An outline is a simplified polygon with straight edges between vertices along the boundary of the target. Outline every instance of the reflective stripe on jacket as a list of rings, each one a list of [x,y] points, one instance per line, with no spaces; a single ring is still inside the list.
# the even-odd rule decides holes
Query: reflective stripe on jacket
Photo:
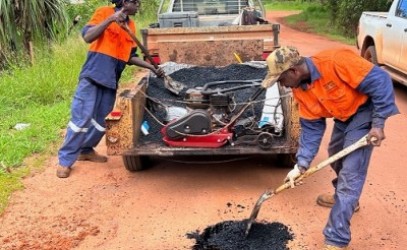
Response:
[[[323,118],[329,118],[333,117],[341,121],[345,121],[354,114],[361,105],[365,103],[368,98],[365,94],[358,92],[356,89],[366,76],[372,69],[374,65],[366,60],[358,56],[350,50],[346,49],[336,50],[324,51],[310,58],[315,66],[320,75],[320,77],[311,82],[305,89],[301,88],[293,89],[293,93],[296,99],[299,103],[299,109],[300,117],[305,119],[312,120]]]

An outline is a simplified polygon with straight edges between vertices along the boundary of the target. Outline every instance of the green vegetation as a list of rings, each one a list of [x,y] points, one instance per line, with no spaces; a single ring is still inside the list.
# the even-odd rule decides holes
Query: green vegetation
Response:
[[[33,47],[40,44],[44,44],[64,38],[67,33],[68,23],[68,17],[65,10],[65,0],[49,0],[43,1],[21,0],[16,0],[12,1],[0,1],[0,69],[7,68],[9,64],[18,62],[17,58],[30,58]]]
[[[352,36],[348,36],[344,35],[341,29],[335,28],[329,9],[327,5],[323,5],[318,1],[266,1],[266,7],[267,11],[284,10],[296,10],[300,12],[298,14],[294,14],[285,18],[285,24],[289,26],[294,29],[298,29],[304,32],[308,32],[315,33],[325,36],[331,39],[350,44],[354,44],[354,39]]]
[[[33,168],[33,162],[24,163],[28,157],[35,155],[46,155],[55,154],[63,138],[62,134],[68,121],[70,113],[70,105],[77,83],[79,73],[86,57],[87,45],[80,37],[79,32],[87,20],[81,19],[80,23],[73,29],[71,34],[66,41],[44,48],[35,49],[35,60],[33,66],[21,62],[8,65],[8,71],[0,72],[0,128],[0,215],[6,206],[8,198],[13,191],[22,188],[21,178],[27,175]],[[155,14],[144,13],[136,15],[136,21],[138,28],[145,27],[150,23],[155,22]],[[68,12],[74,16],[76,12],[89,17],[101,1],[89,1],[96,7],[87,9],[79,5],[73,7],[82,9],[78,12],[72,9]],[[121,83],[130,81],[132,76],[137,69],[136,67],[127,67],[123,74]],[[14,128],[18,123],[29,124],[27,128],[20,130]],[[41,166],[47,157],[41,157],[37,165]]]
[[[295,29],[301,29],[301,31],[315,33],[329,38],[335,40],[352,45],[356,44],[355,43],[355,39],[353,35],[350,36],[343,33],[341,29],[337,28],[333,23],[330,15],[326,7],[319,5],[313,5],[304,9],[301,13],[294,15],[286,17],[285,22],[291,27]]]
[[[319,34],[330,38],[336,40],[349,44],[354,44],[354,39],[351,37],[346,37],[341,30],[333,27],[333,21],[329,10],[327,6],[320,3],[320,1],[274,1],[269,0],[265,1],[266,11],[277,11],[282,10],[299,11],[299,14],[294,14],[285,18],[286,24],[292,28],[300,30],[304,32],[310,32]]]
[[[267,10],[297,10],[302,12],[300,14],[291,16],[285,19],[292,28],[299,28],[303,31],[314,32],[345,43],[354,44],[354,38],[355,36],[359,18],[362,12],[366,10],[373,11],[387,11],[392,1],[384,0],[368,0],[364,1],[356,0],[307,0],[289,0],[283,1],[269,0],[265,0],[265,5]]]
[[[23,187],[22,183],[21,182],[21,178],[25,176],[28,172],[27,168],[23,169],[21,169],[14,171],[11,175],[10,173],[0,172],[0,214],[3,212],[7,205],[7,202],[11,193],[16,190],[22,189]]]
[[[79,71],[85,57],[86,45],[82,42],[78,42],[79,38],[76,36],[69,39],[62,45],[57,45],[51,48],[49,52],[37,52],[35,64],[27,68],[13,67],[0,75],[0,117],[1,115],[0,126],[0,214],[11,192],[21,187],[20,178],[30,171],[23,164],[24,159],[33,154],[49,153],[50,145],[60,140],[62,130],[66,125],[69,114],[69,106],[76,83]],[[29,124],[28,128],[21,130],[17,130],[13,127],[18,123]],[[71,48],[68,53],[67,47]]]
[[[270,11],[287,10],[304,10],[310,6],[320,5],[319,4],[318,2],[310,1],[282,1],[268,0],[264,0],[263,3],[266,9]]]

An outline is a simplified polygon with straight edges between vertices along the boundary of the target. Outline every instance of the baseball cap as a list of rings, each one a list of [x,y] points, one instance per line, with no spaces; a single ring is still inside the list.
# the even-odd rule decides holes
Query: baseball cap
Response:
[[[263,87],[268,87],[275,83],[283,72],[289,69],[295,65],[300,61],[301,57],[298,51],[295,47],[289,46],[283,46],[273,51],[267,58],[266,61],[269,70],[267,78],[268,84]]]

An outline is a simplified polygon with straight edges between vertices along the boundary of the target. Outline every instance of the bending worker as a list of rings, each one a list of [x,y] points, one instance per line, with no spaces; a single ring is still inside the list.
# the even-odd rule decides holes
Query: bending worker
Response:
[[[97,9],[90,20],[82,31],[83,38],[90,46],[86,61],[82,68],[77,89],[71,107],[71,119],[68,124],[67,131],[64,142],[59,151],[59,164],[57,168],[57,178],[69,178],[72,166],[76,160],[98,162],[106,162],[108,158],[95,152],[94,148],[99,143],[105,132],[105,118],[112,110],[115,102],[118,83],[126,64],[135,65],[149,69],[159,76],[164,75],[162,69],[157,70],[150,64],[138,58],[135,52],[136,44],[124,29],[125,24],[135,33],[135,23],[128,17],[136,14],[140,6],[140,0],[112,0],[116,7],[105,6]]]
[[[334,118],[334,125],[328,150],[329,157],[368,134],[371,145],[359,149],[331,165],[337,176],[332,182],[335,190],[334,195],[320,195],[317,199],[317,203],[323,206],[332,207],[328,221],[323,232],[325,239],[325,249],[346,249],[351,240],[350,221],[352,216],[359,206],[359,200],[366,177],[373,146],[379,146],[385,138],[384,129],[385,122],[388,117],[399,113],[395,100],[391,78],[385,71],[347,49],[335,49],[323,51],[309,58],[300,56],[298,50],[292,47],[283,47],[274,51],[267,59],[269,74],[283,86],[291,88],[295,99],[298,102],[301,128],[298,151],[296,155],[297,163],[284,180],[294,185],[294,180],[307,170],[318,151],[326,128],[326,118]],[[370,140],[373,136],[378,140]]]

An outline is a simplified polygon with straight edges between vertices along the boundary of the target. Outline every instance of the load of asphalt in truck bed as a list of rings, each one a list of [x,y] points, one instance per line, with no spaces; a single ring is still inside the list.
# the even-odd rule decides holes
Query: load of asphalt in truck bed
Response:
[[[188,89],[203,86],[207,83],[216,81],[235,80],[247,80],[264,79],[267,73],[267,68],[258,68],[240,64],[233,64],[223,67],[196,67],[184,68],[176,71],[168,75],[174,80],[183,83],[185,87],[178,96],[175,95],[165,88],[163,78],[150,77],[148,83],[147,94],[151,99],[155,99],[167,106],[185,107],[184,99],[185,93]],[[163,144],[162,140],[162,136],[160,132],[162,125],[155,120],[147,111],[142,119],[147,122],[149,126],[149,135],[140,134],[139,141],[140,144],[147,144],[152,142]],[[161,123],[164,123],[164,119],[166,115],[165,109],[154,101],[149,100],[146,106]],[[247,88],[234,91],[235,103],[246,103],[258,87],[254,88]],[[255,115],[260,117],[264,103],[260,102],[247,109],[241,118]],[[229,83],[219,86],[221,88],[228,88],[236,86],[243,83]],[[256,100],[261,100],[265,98],[265,94],[261,94]]]
[[[196,241],[194,246],[191,248],[194,250],[285,250],[289,249],[287,246],[288,241],[293,240],[294,236],[288,227],[278,222],[268,223],[253,223],[249,234],[246,238],[245,233],[247,224],[247,220],[241,221],[224,221],[212,226],[207,227],[202,233],[198,231],[187,234],[187,237]]]

